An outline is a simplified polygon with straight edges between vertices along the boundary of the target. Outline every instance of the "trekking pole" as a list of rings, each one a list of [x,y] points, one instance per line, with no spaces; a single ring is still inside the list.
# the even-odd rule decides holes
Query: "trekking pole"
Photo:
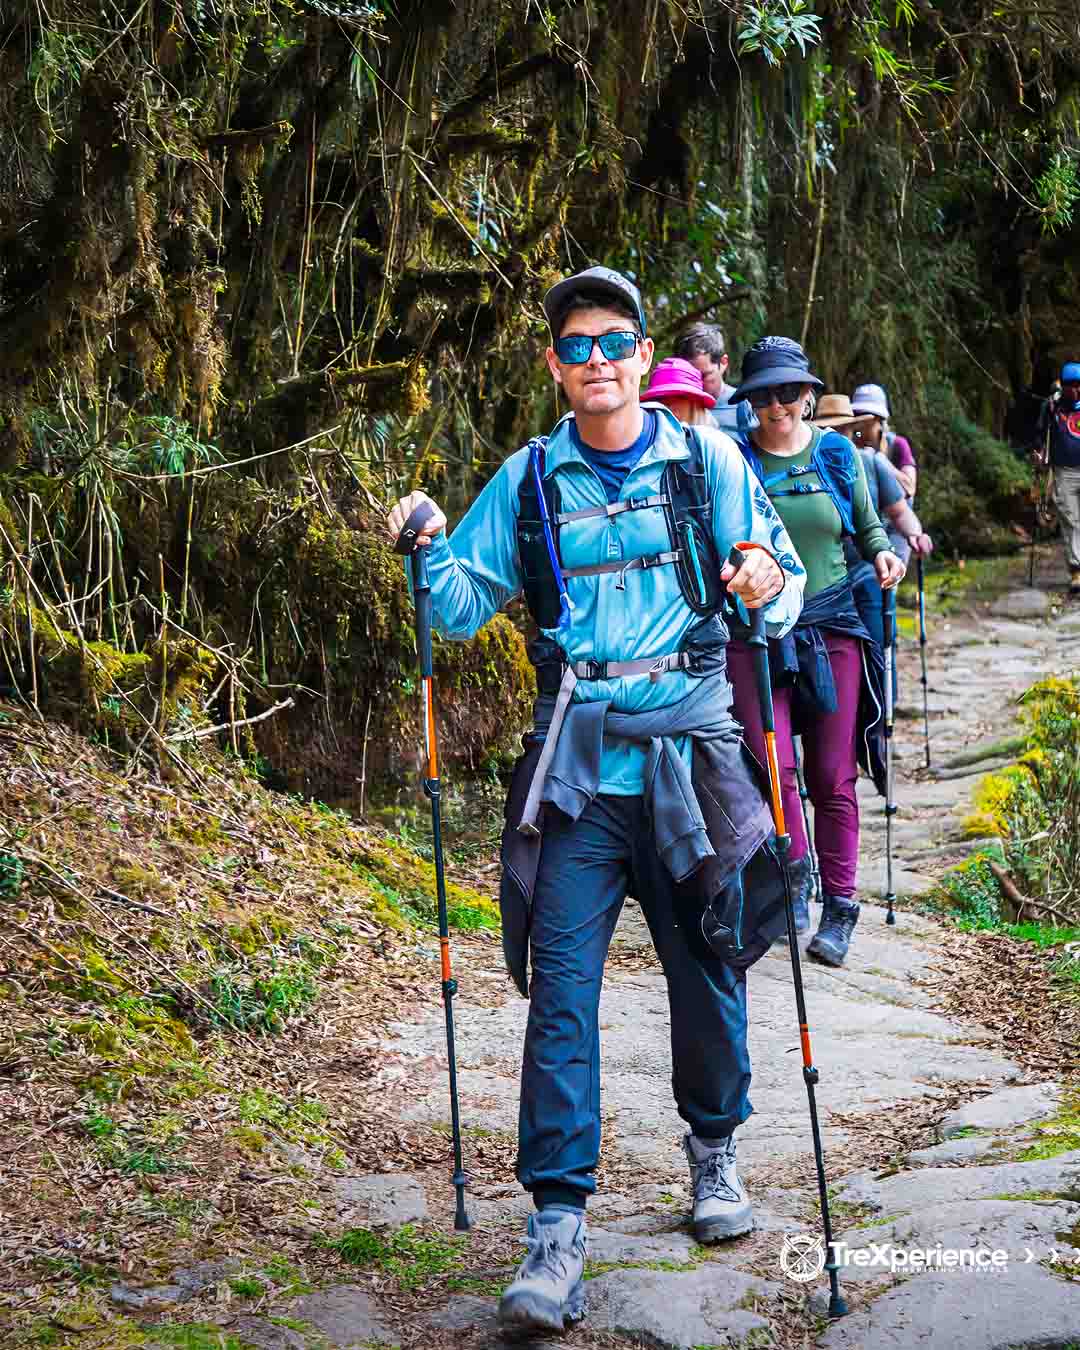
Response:
[[[928,770],[931,765],[931,760],[928,715],[927,637],[926,628],[924,576],[924,565],[921,553],[917,558],[918,606],[919,616],[921,665],[922,669],[921,681],[923,693],[924,715],[925,764]]]
[[[833,1240],[828,1193],[815,1090],[820,1075],[813,1062],[787,858],[791,837],[787,834],[781,791],[781,781],[776,746],[773,702],[764,614],[761,608],[749,610],[750,622],[749,644],[754,650],[756,683],[765,744],[777,854],[783,878],[788,935],[803,1061],[803,1076],[807,1092],[827,1259],[824,1268],[828,1273],[830,1284],[829,1316],[834,1319],[846,1315],[848,1308],[840,1292],[837,1260]],[[728,559],[737,570],[744,559],[738,549],[733,547]]]
[[[821,894],[820,875],[817,857],[813,841],[808,808],[809,795],[806,786],[802,768],[801,737],[793,738],[794,761],[809,858],[811,868],[813,889],[813,898],[820,899]]]
[[[886,851],[887,889],[885,898],[887,906],[886,925],[895,925],[892,856],[892,820],[898,809],[894,800],[893,734],[894,722],[893,674],[895,661],[896,621],[896,587],[882,592],[885,669],[885,721],[886,769]]]
[[[445,1016],[454,1165],[453,1182],[456,1192],[455,1231],[468,1231],[471,1225],[465,1207],[466,1175],[464,1171],[458,1093],[453,1010],[453,999],[458,986],[452,975],[444,865],[441,834],[440,788],[433,691],[432,623],[432,605],[425,547],[416,546],[416,538],[434,511],[430,504],[424,502],[410,516],[402,528],[395,545],[396,553],[410,557],[416,615],[417,647],[423,691],[423,709],[427,766],[424,791],[431,803],[432,828],[442,980],[442,993]]]

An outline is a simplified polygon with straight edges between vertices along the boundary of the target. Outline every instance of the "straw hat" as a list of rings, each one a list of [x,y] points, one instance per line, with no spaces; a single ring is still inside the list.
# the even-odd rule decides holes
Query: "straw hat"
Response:
[[[845,395],[829,394],[821,396],[818,400],[813,420],[814,424],[823,428],[834,428],[859,425],[874,420],[874,413],[860,414],[854,412],[851,400]]]

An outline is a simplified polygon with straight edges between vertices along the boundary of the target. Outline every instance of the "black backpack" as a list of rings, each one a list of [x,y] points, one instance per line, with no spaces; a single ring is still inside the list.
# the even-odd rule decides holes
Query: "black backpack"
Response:
[[[701,616],[717,613],[723,605],[725,592],[719,577],[722,565],[712,534],[702,446],[693,428],[685,427],[689,461],[668,461],[662,477],[660,495],[627,500],[618,505],[624,510],[662,506],[667,521],[671,550],[678,555],[675,566],[681,592],[689,608]],[[525,600],[530,613],[538,627],[552,629],[559,625],[560,595],[546,541],[535,476],[531,462],[518,488],[519,508],[516,531]],[[529,443],[530,458],[536,454],[556,553],[559,557],[559,532],[565,519],[561,514],[559,486],[554,478],[544,478],[544,461],[547,437],[538,437]],[[604,513],[604,507],[573,514],[573,520]]]

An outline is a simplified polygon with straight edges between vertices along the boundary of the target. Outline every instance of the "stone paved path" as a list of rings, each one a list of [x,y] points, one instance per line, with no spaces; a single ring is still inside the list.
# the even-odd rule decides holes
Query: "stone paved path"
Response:
[[[687,1261],[688,1239],[680,1225],[687,1196],[678,1140],[682,1126],[671,1103],[665,984],[656,966],[627,969],[616,961],[606,978],[601,1010],[606,1168],[611,1179],[594,1206],[594,1226],[667,1238],[667,1248],[620,1254],[639,1271],[615,1271],[593,1282],[591,1326],[629,1332],[632,1343],[678,1347],[751,1342],[764,1335],[762,1317],[746,1312],[751,1279],[767,1270],[777,1282],[785,1233],[815,1232],[812,1183],[757,1189],[759,1236],[719,1251],[695,1272],[643,1272],[646,1260]],[[875,1221],[855,1239],[969,1246],[977,1239],[1009,1250],[1010,1266],[993,1274],[947,1271],[895,1281],[875,1266],[853,1269],[861,1292],[870,1276],[880,1297],[823,1332],[822,1346],[1004,1346],[1065,1344],[1080,1337],[1080,1290],[1038,1262],[1080,1218],[1080,1154],[1045,1162],[959,1169],[950,1154],[941,1166],[898,1173],[884,1196],[868,1174],[839,1188],[839,1230],[855,1205]],[[942,927],[901,907],[895,929],[884,925],[884,818],[882,802],[864,780],[859,786],[864,829],[858,885],[866,904],[850,959],[842,970],[804,966],[831,1177],[843,1175],[852,1134],[840,1119],[875,1113],[886,1123],[892,1110],[920,1099],[1005,1090],[1025,1080],[1024,1071],[991,1049],[989,1032],[944,1016],[917,982],[940,957]],[[1080,666],[1080,613],[1068,610],[1050,623],[1047,592],[1009,591],[978,617],[934,624],[929,652],[932,756],[938,766],[979,740],[1003,737],[1014,721],[1013,701],[1036,677]],[[788,1156],[806,1159],[808,1131],[787,950],[779,946],[749,973],[754,1116],[739,1132],[740,1161],[751,1177]],[[901,644],[897,755],[900,813],[896,826],[896,886],[901,897],[918,893],[965,850],[958,831],[978,776],[927,782],[925,774],[918,644],[909,638]],[[463,1114],[493,1130],[515,1130],[517,1070],[528,1005],[515,997],[486,1007],[469,975],[458,1003]],[[499,1187],[500,1195],[478,1195],[473,1204],[483,1223],[518,1222],[529,1206],[509,1187]],[[401,1047],[429,1064],[441,1053],[442,1026],[433,1022],[400,1027]],[[413,1084],[412,1116],[419,1121],[446,1117],[445,1082],[436,1075]],[[637,951],[649,942],[639,910],[628,904],[615,937],[615,954]],[[1016,1151],[1037,1111],[1030,1102],[996,1134],[999,1157]],[[473,1301],[462,1318],[489,1317],[492,1304]],[[603,1260],[607,1235],[593,1241],[593,1258]],[[1035,1245],[1036,1261],[1024,1263],[1025,1246]],[[901,1223],[880,1222],[901,1212]]]
[[[848,964],[840,971],[804,966],[837,1231],[866,1264],[850,1264],[842,1275],[853,1311],[831,1325],[824,1315],[823,1279],[801,1286],[783,1276],[780,1257],[793,1237],[819,1231],[789,961],[781,946],[749,972],[754,1115],[739,1132],[739,1156],[757,1205],[756,1233],[703,1253],[688,1233],[686,1171],[678,1145],[682,1127],[671,1102],[666,996],[638,909],[629,903],[620,922],[602,999],[604,1151],[601,1191],[591,1209],[588,1325],[560,1342],[700,1350],[729,1345],[791,1345],[868,1350],[921,1346],[967,1350],[1080,1344],[1080,1284],[1069,1280],[1080,1248],[1080,1152],[1036,1162],[1011,1161],[1031,1138],[1033,1123],[1061,1109],[1060,1084],[1031,1084],[1021,1067],[997,1054],[987,1030],[943,1014],[920,982],[941,958],[944,929],[902,905],[965,851],[959,828],[979,774],[933,782],[924,776],[918,644],[909,638],[901,643],[896,887],[902,898],[895,929],[884,925],[884,819],[881,800],[862,785],[863,842],[859,882],[865,907]],[[933,624],[930,659],[933,754],[937,766],[979,740],[1009,733],[1015,696],[1040,675],[1080,667],[1080,607],[1050,615],[1047,593],[1015,590],[972,617]],[[458,1033],[463,1119],[497,1136],[516,1130],[518,1064],[528,1004],[507,991],[498,946],[490,946],[487,965],[459,970]],[[418,1122],[444,1122],[447,1115],[442,1018],[400,1024],[396,1049],[407,1065],[405,1112]],[[394,1344],[399,1335],[357,1290],[346,1287],[309,1297],[296,1316],[319,1328],[329,1345]],[[891,1118],[920,1102],[938,1123],[939,1143],[876,1171],[857,1170],[867,1130],[887,1135]],[[454,1330],[470,1346],[500,1347],[492,1293],[455,1295],[429,1317],[433,1333]],[[1002,1250],[1006,1261],[989,1269],[894,1270],[881,1264],[883,1246]],[[471,1191],[470,1210],[480,1230],[519,1230],[529,1204],[508,1176]],[[949,1115],[954,1102],[973,1100],[975,1105]]]

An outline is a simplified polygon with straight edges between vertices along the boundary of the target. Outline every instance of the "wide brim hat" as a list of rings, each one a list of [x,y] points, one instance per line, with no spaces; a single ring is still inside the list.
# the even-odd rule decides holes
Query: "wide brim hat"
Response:
[[[649,384],[641,397],[647,401],[662,401],[665,397],[686,399],[709,409],[715,408],[716,399],[704,390],[701,374],[691,363],[681,358],[672,357],[660,362],[653,370]]]
[[[861,425],[874,420],[874,413],[858,414],[853,411],[851,400],[845,395],[832,394],[819,397],[812,421],[815,425],[825,428]]]
[[[729,403],[736,403],[753,391],[787,383],[796,383],[823,388],[825,382],[809,370],[809,362],[801,345],[793,340],[782,336],[768,336],[757,341],[744,354],[742,361],[742,378],[729,399]]]
[[[886,392],[880,385],[868,384],[857,387],[851,397],[851,403],[853,410],[857,413],[888,420],[890,415]]]
[[[561,317],[566,302],[571,294],[578,291],[605,294],[619,301],[620,308],[629,304],[636,314],[642,337],[646,335],[646,319],[641,294],[636,285],[620,272],[601,266],[594,266],[557,282],[544,296],[543,307],[552,335],[556,337],[555,328]]]

